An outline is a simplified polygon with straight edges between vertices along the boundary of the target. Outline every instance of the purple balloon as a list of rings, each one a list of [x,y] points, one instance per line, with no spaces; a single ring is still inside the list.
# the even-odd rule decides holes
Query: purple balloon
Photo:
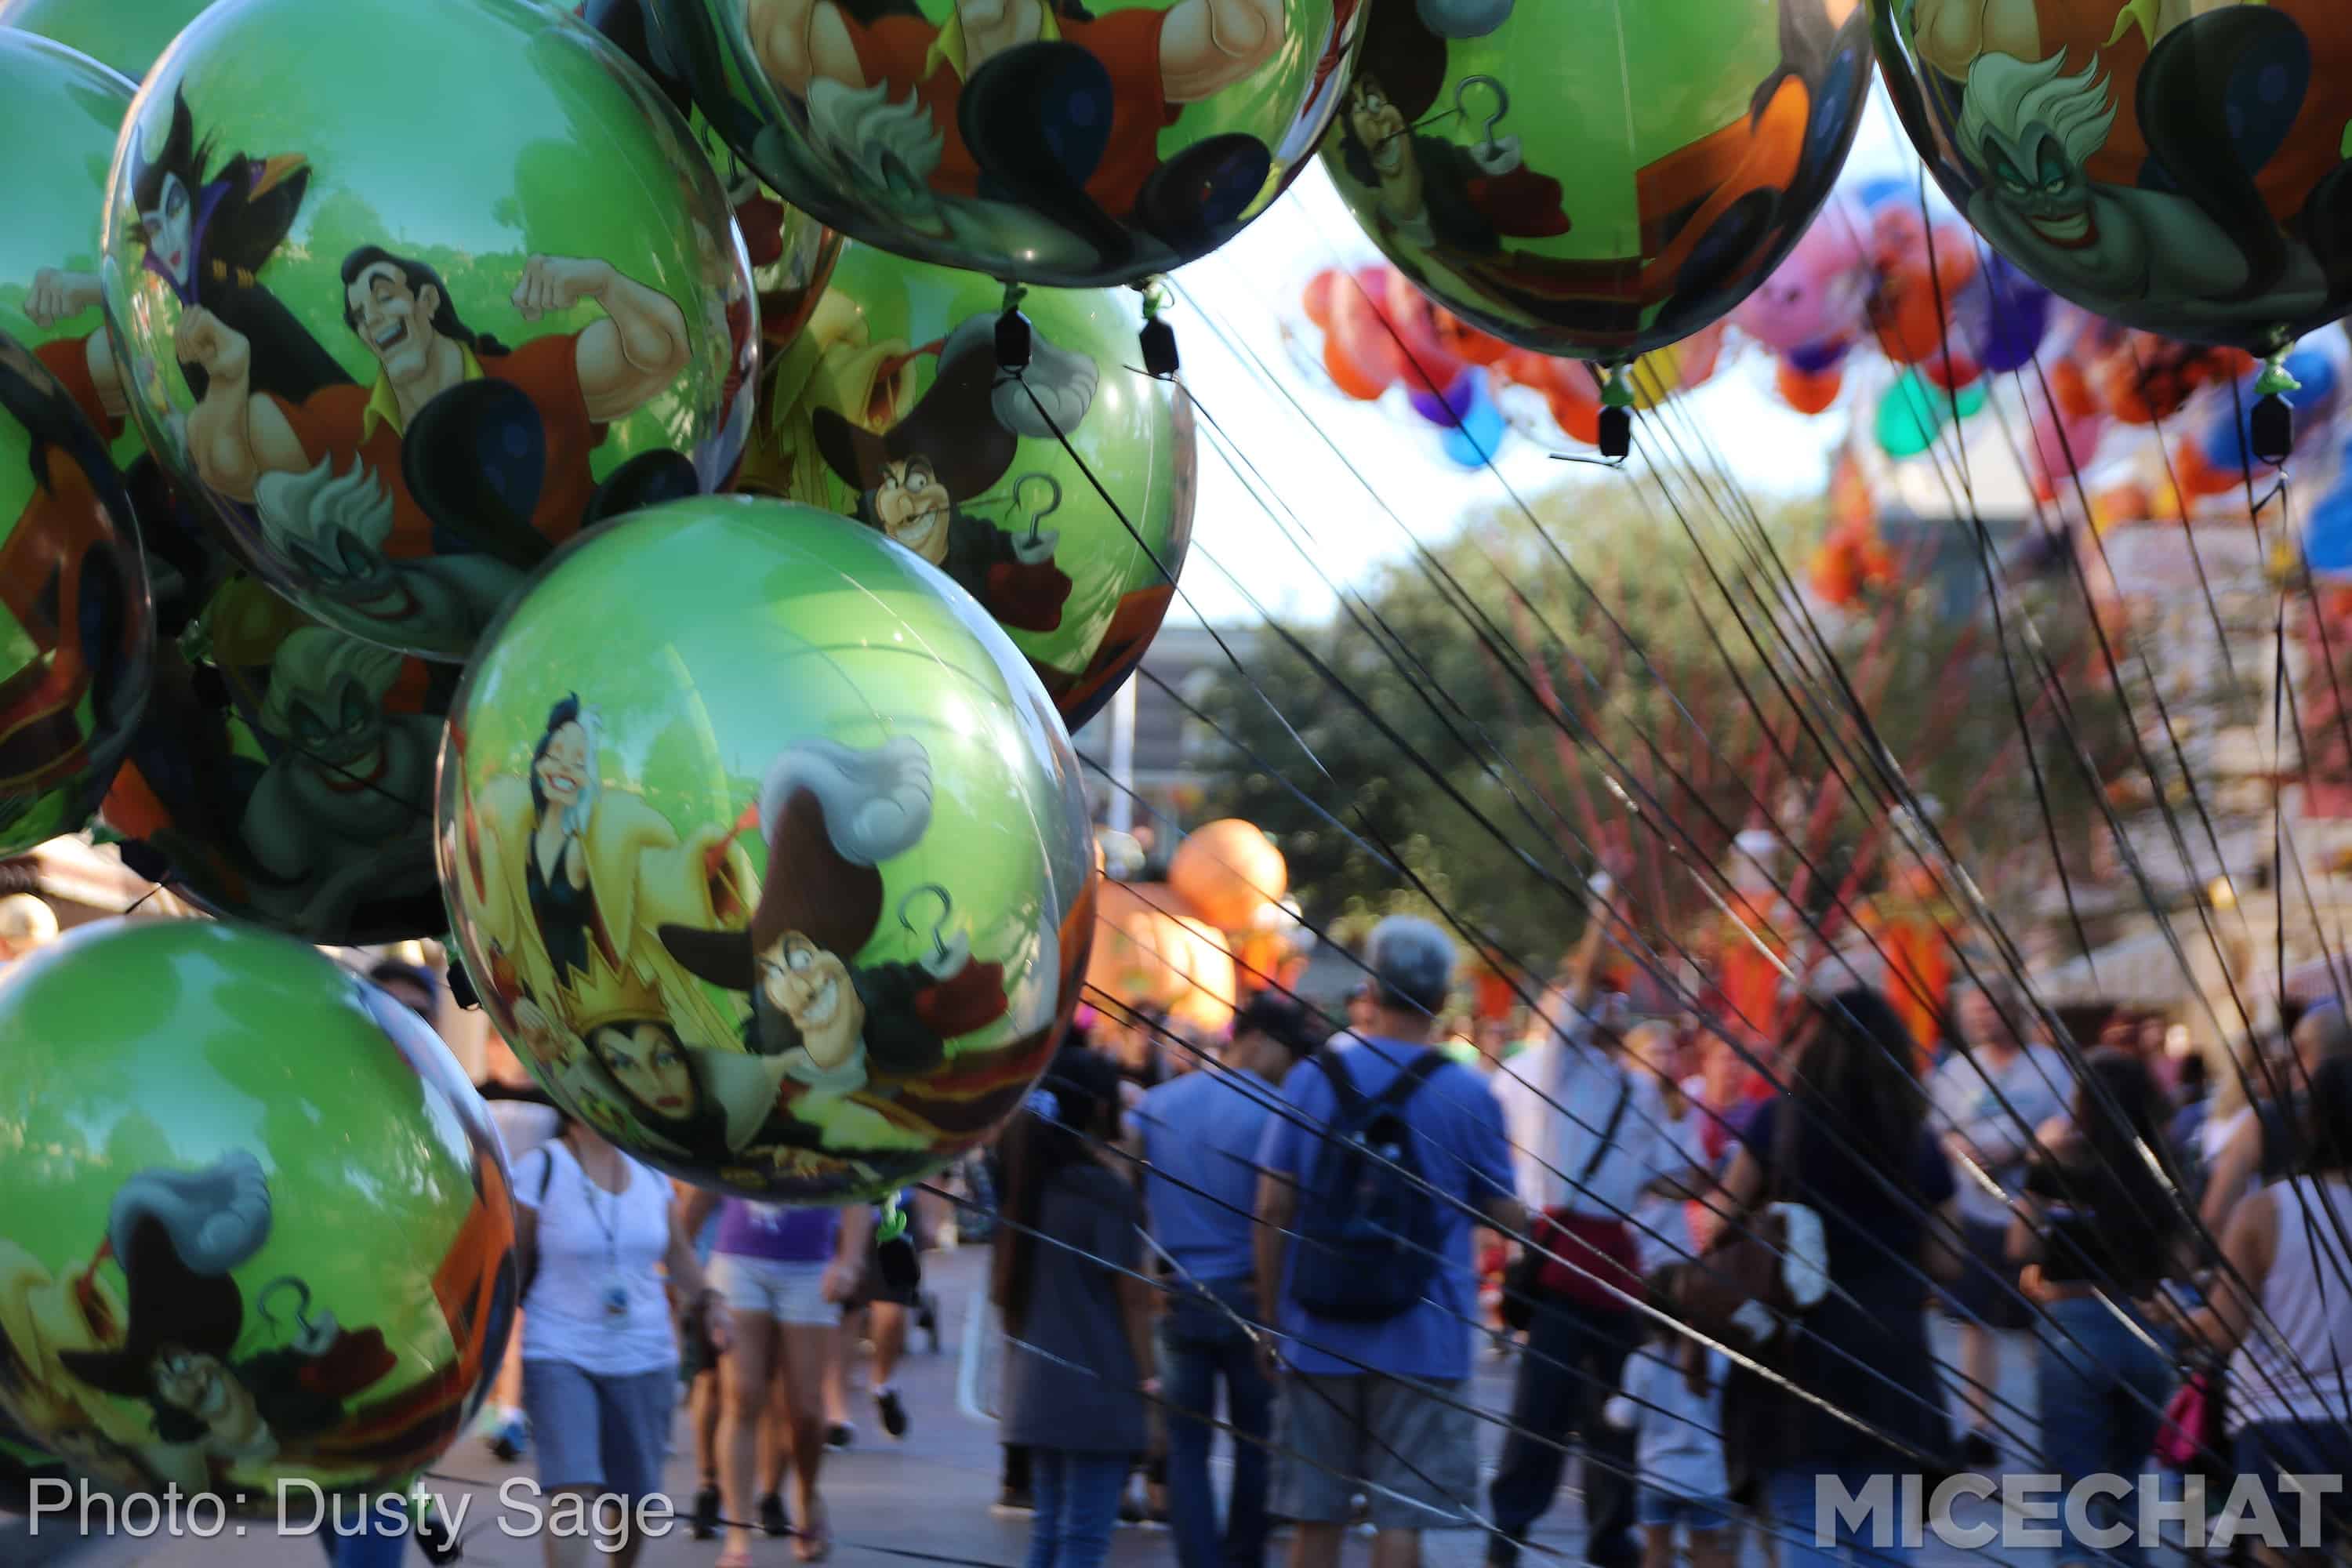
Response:
[[[2049,328],[2053,296],[2003,258],[1994,254],[1984,271],[1975,334],[1977,356],[1986,373],[2013,372],[2032,361]]]
[[[1413,411],[1426,421],[1442,428],[1452,429],[1461,423],[1471,408],[1475,395],[1475,366],[1461,373],[1442,395],[1429,392],[1425,387],[1409,392],[1409,400]]]

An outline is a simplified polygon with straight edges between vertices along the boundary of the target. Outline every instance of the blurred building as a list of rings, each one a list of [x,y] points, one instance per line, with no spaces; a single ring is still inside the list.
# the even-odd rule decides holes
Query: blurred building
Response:
[[[1150,848],[1163,852],[1173,837],[1201,822],[1215,749],[1213,731],[1190,710],[1205,707],[1221,681],[1238,678],[1219,639],[1246,667],[1253,659],[1263,634],[1254,628],[1221,627],[1214,632],[1196,624],[1163,626],[1136,672],[1109,704],[1073,737],[1084,767],[1095,821],[1135,831]],[[1113,783],[1123,775],[1126,788]]]

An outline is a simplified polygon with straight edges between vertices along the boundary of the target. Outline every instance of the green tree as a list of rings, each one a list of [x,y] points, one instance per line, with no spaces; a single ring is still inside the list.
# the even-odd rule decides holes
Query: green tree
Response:
[[[1868,892],[1888,863],[1910,863],[1891,836],[1874,756],[1889,757],[1913,790],[1941,804],[1940,832],[1971,867],[2021,861],[2049,871],[2048,841],[1979,569],[1966,551],[1890,548],[1893,580],[1837,614],[1801,605],[1792,590],[1824,529],[1819,504],[1782,505],[1748,522],[1696,514],[1689,529],[1630,485],[1567,486],[1532,502],[1537,521],[1500,510],[1472,517],[1454,538],[1379,573],[1328,622],[1260,638],[1250,682],[1224,680],[1203,710],[1224,734],[1209,807],[1258,822],[1282,847],[1311,920],[1349,931],[1376,914],[1437,901],[1478,934],[1489,952],[1542,969],[1573,941],[1583,921],[1578,889],[1602,858],[1621,865],[1626,891],[1655,931],[1686,935],[1707,912],[1734,835],[1772,816],[1820,871],[1806,903]],[[2063,711],[2105,768],[2115,761],[2118,728],[2062,610],[2074,588],[2061,581],[2003,603],[2019,697],[2070,873],[2086,859],[2096,802],[2018,636],[2028,618],[2068,684]],[[1832,779],[1858,778],[1863,799]]]

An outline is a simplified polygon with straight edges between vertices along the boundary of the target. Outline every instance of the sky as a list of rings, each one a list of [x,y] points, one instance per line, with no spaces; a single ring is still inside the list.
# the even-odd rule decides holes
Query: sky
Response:
[[[1319,269],[1377,263],[1381,258],[1351,217],[1318,162],[1258,221],[1219,251],[1172,275],[1178,299],[1169,315],[1201,417],[1200,484],[1192,546],[1171,622],[1255,623],[1270,612],[1292,622],[1328,616],[1336,599],[1321,577],[1351,584],[1402,552],[1409,538],[1443,539],[1473,510],[1602,474],[1554,460],[1545,449],[1516,434],[1507,439],[1491,472],[1463,470],[1442,453],[1439,432],[1410,412],[1400,388],[1374,405],[1349,400],[1320,371],[1320,333],[1304,316],[1303,289]],[[1733,470],[1757,492],[1790,496],[1820,489],[1851,418],[1844,402],[1816,417],[1796,415],[1772,391],[1772,363],[1755,350],[1727,351],[1721,369],[1687,403]],[[1906,172],[1916,166],[1883,95],[1874,95],[1847,168],[1849,175]],[[1244,479],[1210,422],[1233,433],[1241,462],[1255,471]],[[1287,531],[1268,512],[1268,491]]]

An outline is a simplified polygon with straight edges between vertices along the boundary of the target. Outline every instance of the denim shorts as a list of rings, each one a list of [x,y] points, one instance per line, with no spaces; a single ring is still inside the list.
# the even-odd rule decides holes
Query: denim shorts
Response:
[[[1727,1497],[1700,1498],[1677,1495],[1644,1486],[1638,1499],[1638,1523],[1645,1528],[1684,1526],[1695,1531],[1711,1531],[1736,1522],[1738,1516],[1737,1509]]]
[[[598,1376],[567,1362],[535,1359],[523,1361],[523,1405],[530,1420],[541,1485],[547,1490],[575,1487],[635,1499],[655,1495],[663,1489],[663,1466],[676,1391],[676,1377],[669,1370],[622,1376]]]
[[[828,1264],[787,1262],[721,1253],[715,1258],[709,1277],[730,1308],[740,1312],[767,1316],[787,1326],[830,1327],[840,1323],[842,1307],[824,1299],[822,1287]]]

